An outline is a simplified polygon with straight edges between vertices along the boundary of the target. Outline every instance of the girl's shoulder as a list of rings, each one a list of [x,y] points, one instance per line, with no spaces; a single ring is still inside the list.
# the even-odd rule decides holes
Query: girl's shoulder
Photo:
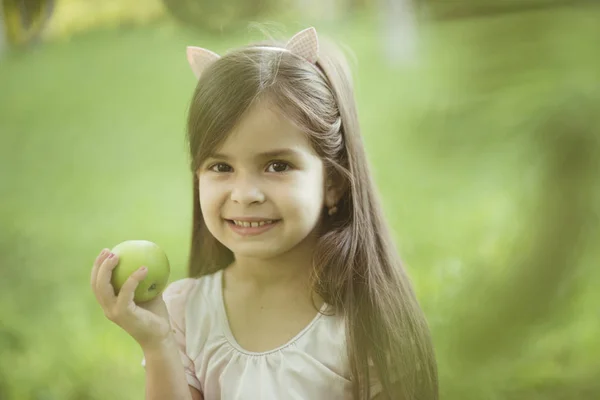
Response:
[[[216,295],[220,281],[220,271],[214,273],[198,277],[188,277],[173,281],[164,289],[162,296],[170,312],[171,311],[177,309],[181,310],[185,309],[190,297],[199,295],[206,298]]]

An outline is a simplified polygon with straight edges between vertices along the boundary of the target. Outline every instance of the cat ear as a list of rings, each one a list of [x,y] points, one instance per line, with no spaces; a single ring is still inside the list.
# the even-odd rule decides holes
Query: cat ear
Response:
[[[304,58],[312,63],[316,63],[319,55],[319,46],[317,33],[315,27],[310,27],[295,34],[288,42],[285,47],[286,49],[295,54]]]
[[[198,47],[188,46],[187,49],[187,58],[192,70],[197,78],[199,78],[208,65],[212,64],[212,63],[220,58],[218,54],[206,49]]]

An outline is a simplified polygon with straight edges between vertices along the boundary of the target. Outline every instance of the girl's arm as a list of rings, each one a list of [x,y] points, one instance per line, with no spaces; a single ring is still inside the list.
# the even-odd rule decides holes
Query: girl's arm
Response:
[[[189,386],[192,397],[193,400],[204,400],[202,393],[192,386]]]
[[[185,374],[184,368],[181,361],[175,341],[171,337],[159,346],[150,348],[144,349],[144,353],[146,374],[146,400],[162,400],[166,399],[179,400],[203,400],[201,393],[195,388],[188,385]]]

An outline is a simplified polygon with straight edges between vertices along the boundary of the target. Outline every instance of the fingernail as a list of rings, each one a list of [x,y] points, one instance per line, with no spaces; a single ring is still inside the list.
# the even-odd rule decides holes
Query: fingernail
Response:
[[[112,258],[116,255],[113,253],[109,253],[111,254],[107,257],[110,258]]]
[[[147,267],[141,267],[140,270],[141,271],[145,272],[147,269]]]

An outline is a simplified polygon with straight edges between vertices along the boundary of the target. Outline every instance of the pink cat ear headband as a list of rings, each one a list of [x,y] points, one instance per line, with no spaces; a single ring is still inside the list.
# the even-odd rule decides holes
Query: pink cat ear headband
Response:
[[[301,31],[296,34],[289,40],[284,48],[272,47],[260,47],[263,49],[278,51],[288,51],[305,59],[314,64],[318,60],[319,46],[316,29],[312,27]],[[189,46],[187,49],[187,58],[192,70],[198,79],[204,70],[213,62],[221,57],[217,54],[204,48]]]

